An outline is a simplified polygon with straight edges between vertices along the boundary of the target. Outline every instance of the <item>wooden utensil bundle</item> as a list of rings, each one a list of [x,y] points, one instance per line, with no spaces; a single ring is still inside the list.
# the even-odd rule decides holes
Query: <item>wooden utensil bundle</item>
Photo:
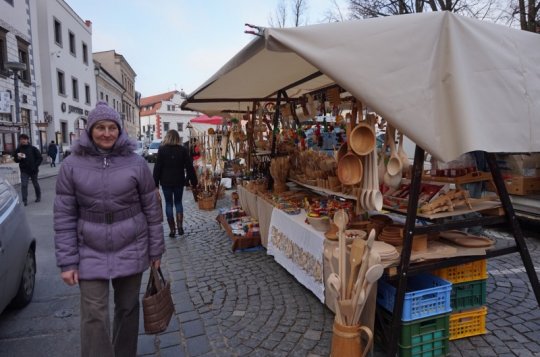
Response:
[[[350,326],[354,326],[360,324],[360,318],[372,285],[379,279],[383,272],[384,268],[380,263],[381,259],[379,255],[371,249],[375,239],[375,230],[372,229],[366,242],[360,238],[355,238],[351,246],[349,258],[347,261],[345,236],[343,230],[349,218],[343,210],[338,210],[334,216],[334,222],[338,228],[339,248],[335,248],[337,253],[332,255],[337,258],[339,268],[337,273],[333,272],[332,277],[327,279],[327,285],[332,292],[335,298],[334,303],[336,314],[336,321],[342,324]],[[332,264],[330,251],[325,252],[325,257],[330,265]],[[350,264],[350,268],[346,270],[346,264]]]

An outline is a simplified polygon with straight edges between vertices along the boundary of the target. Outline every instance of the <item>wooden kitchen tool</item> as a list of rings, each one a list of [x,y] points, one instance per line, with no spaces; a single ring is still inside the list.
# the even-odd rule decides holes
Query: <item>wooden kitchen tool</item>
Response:
[[[446,231],[440,232],[439,237],[443,239],[447,240],[457,245],[465,247],[489,247],[493,245],[494,241],[487,237],[482,236],[470,235],[464,232],[456,230]]]
[[[350,133],[354,124],[358,110],[357,104],[353,104],[351,119],[347,128],[347,153],[340,158],[338,162],[337,171],[338,176],[342,184],[347,185],[352,185],[356,184],[361,181],[363,172],[363,166],[361,161],[359,157],[355,155],[351,148],[350,143]]]
[[[360,266],[362,263],[362,258],[364,254],[364,250],[366,243],[363,239],[355,239],[352,244],[349,257],[350,259],[350,272],[347,286],[346,297],[350,299],[351,297],[353,285],[357,279]]]

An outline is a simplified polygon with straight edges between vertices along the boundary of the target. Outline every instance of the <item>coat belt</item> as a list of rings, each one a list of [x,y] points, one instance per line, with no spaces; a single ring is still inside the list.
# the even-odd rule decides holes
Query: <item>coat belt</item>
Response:
[[[129,207],[125,209],[113,212],[95,212],[89,211],[82,209],[79,210],[79,216],[81,219],[95,223],[99,223],[112,224],[120,221],[125,220],[134,216],[141,212],[141,208],[140,204],[136,204]]]

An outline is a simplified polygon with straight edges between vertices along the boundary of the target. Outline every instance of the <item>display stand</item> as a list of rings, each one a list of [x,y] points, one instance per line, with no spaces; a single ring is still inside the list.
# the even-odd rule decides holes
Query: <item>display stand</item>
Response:
[[[489,166],[493,180],[498,191],[500,200],[505,214],[504,216],[481,217],[419,227],[415,227],[422,176],[425,150],[416,145],[414,160],[410,193],[404,231],[403,247],[400,261],[395,278],[397,279],[397,289],[391,322],[383,335],[388,336],[387,347],[387,355],[393,357],[397,354],[401,319],[408,277],[419,273],[493,257],[519,252],[538,303],[540,307],[540,284],[520,227],[496,161],[495,154],[491,153],[486,153]],[[488,251],[485,256],[472,256],[448,258],[440,261],[421,263],[410,265],[413,235],[481,225],[489,225],[507,222],[512,229],[515,240],[515,245],[500,248],[496,247]]]
[[[226,232],[232,242],[232,246],[231,248],[233,252],[239,249],[244,249],[256,247],[261,245],[261,239],[260,234],[252,237],[241,236],[233,234],[232,229],[223,215],[219,214],[216,219]]]

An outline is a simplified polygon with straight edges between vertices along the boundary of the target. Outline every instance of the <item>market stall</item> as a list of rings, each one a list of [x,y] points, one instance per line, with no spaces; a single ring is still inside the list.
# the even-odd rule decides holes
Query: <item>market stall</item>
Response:
[[[415,265],[410,264],[414,236],[421,234],[482,224],[508,222],[515,233],[515,246],[494,249],[487,253],[487,257],[519,252],[536,296],[540,304],[540,286],[494,156],[494,152],[540,152],[540,118],[537,114],[540,108],[540,68],[537,64],[540,53],[540,36],[444,12],[436,12],[312,26],[290,29],[266,29],[209,80],[188,97],[182,107],[209,113],[218,113],[245,107],[246,113],[257,102],[274,102],[277,109],[284,103],[292,104],[293,113],[315,92],[328,90],[337,84],[350,96],[381,116],[394,128],[417,144],[408,195],[400,262],[394,270],[397,281],[389,332],[388,355],[394,355],[397,347],[397,334],[409,275],[481,259],[477,255]],[[504,216],[483,217],[421,227],[415,226],[422,190],[422,176],[424,172],[424,149],[441,162],[449,162],[468,152],[479,150],[487,152],[488,164],[504,210]],[[358,201],[367,202],[361,192],[376,186],[360,172],[360,167],[370,167],[374,173],[376,158],[365,154],[362,165],[350,159],[359,169],[346,171],[339,181],[359,179],[372,183],[353,192]],[[433,209],[454,210],[453,197],[462,194],[456,191],[443,200],[444,206],[433,205]],[[273,123],[277,127],[279,114],[277,110]],[[257,81],[243,81],[256,76]],[[464,204],[471,204],[462,196]]]

